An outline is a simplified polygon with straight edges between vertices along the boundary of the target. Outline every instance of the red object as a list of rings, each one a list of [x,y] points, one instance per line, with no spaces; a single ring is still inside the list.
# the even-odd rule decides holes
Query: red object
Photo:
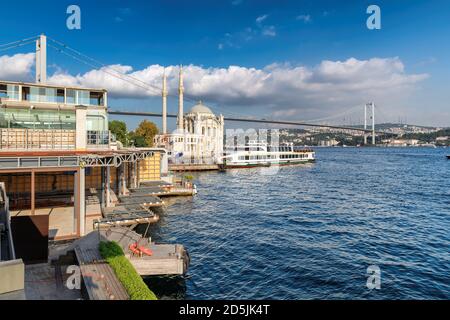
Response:
[[[134,243],[130,245],[129,248],[132,253],[137,255],[142,256],[142,254],[147,254],[145,255],[151,256],[153,253],[150,249],[143,246],[139,246],[138,248],[138,243]]]
[[[149,255],[147,256],[151,256],[153,253],[150,249],[143,246],[140,246],[138,249],[144,254]]]
[[[134,243],[129,246],[130,251],[134,254],[139,255],[141,254],[141,252],[137,247],[137,243]]]

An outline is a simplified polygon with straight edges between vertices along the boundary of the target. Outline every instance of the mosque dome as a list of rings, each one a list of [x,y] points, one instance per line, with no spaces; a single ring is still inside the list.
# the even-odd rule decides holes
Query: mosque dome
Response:
[[[190,113],[202,113],[213,114],[213,113],[210,108],[206,107],[208,106],[203,105],[201,101],[199,101],[197,105],[196,103],[195,107],[194,105],[190,111]]]

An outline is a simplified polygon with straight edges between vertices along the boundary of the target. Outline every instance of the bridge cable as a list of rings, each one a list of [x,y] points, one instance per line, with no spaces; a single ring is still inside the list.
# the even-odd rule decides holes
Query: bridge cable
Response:
[[[9,46],[4,48],[0,48],[0,52],[6,51],[12,49],[26,45],[32,43],[34,43],[34,40],[26,42],[19,43],[11,46]]]
[[[35,36],[33,37],[27,38],[20,40],[4,44],[0,44],[0,47],[10,46],[23,42],[31,40],[35,40],[40,36]]]

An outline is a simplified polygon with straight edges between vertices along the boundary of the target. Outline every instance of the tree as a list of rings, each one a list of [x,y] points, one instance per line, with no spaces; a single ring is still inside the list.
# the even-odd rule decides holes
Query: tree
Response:
[[[138,136],[134,131],[130,131],[129,134],[130,143],[136,147],[146,147],[147,145],[145,138],[142,136]]]
[[[124,146],[127,146],[127,140],[128,136],[126,124],[125,122],[116,120],[114,120],[109,122],[109,130],[115,135],[117,140],[121,142]]]
[[[143,120],[139,125],[135,131],[134,134],[135,137],[142,137],[144,138],[145,146],[150,148],[153,144],[153,140],[154,136],[158,134],[159,131],[157,127],[154,123],[147,120]]]

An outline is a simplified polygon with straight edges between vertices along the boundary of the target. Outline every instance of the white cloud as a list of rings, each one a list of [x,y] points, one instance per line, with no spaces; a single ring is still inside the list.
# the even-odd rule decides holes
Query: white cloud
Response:
[[[241,110],[245,113],[245,108],[260,108],[259,114],[280,117],[305,119],[319,117],[325,114],[332,114],[373,100],[380,104],[394,107],[399,103],[405,105],[405,101],[417,87],[417,84],[427,78],[428,74],[408,74],[402,61],[397,57],[391,58],[372,58],[364,61],[352,58],[342,61],[323,61],[315,66],[296,66],[289,64],[272,64],[262,68],[241,67],[233,65],[225,68],[205,67],[194,65],[184,66],[185,84],[185,95],[194,99],[201,99],[212,105],[218,104],[221,109],[234,110]],[[95,69],[82,74],[73,75],[59,71],[49,77],[48,81],[55,84],[81,86],[108,89],[111,98],[134,98],[138,99],[160,96],[161,79],[164,68],[159,65],[151,65],[141,70],[133,70],[132,66],[120,65],[113,65],[105,69]],[[0,57],[0,78],[7,80],[30,78],[34,54]],[[149,84],[156,88],[147,90],[112,76],[111,69],[119,71]],[[178,66],[168,66],[167,69],[169,94],[176,96],[178,83]]]
[[[261,24],[263,21],[267,19],[268,15],[266,14],[259,16],[256,18],[256,22],[257,24]]]
[[[29,53],[27,54],[16,54],[12,56],[5,55],[0,57],[0,79],[14,81],[24,81],[32,79],[31,72],[33,67],[35,63],[35,53]]]
[[[233,33],[226,33],[220,41],[218,45],[218,50],[222,50],[226,47],[233,48],[240,48],[246,43],[256,38],[267,37],[275,37],[277,34],[275,25],[267,25],[264,23],[268,17],[268,13],[263,15],[259,16],[255,19],[255,26],[251,27],[247,27],[237,32]]]
[[[275,37],[276,35],[276,31],[275,26],[271,25],[272,26],[267,26],[263,28],[262,33],[265,36]]]
[[[127,7],[123,8],[117,8],[116,10],[118,14],[118,15],[114,17],[114,20],[116,23],[120,23],[124,21],[126,16],[127,17],[128,17],[132,15],[133,13],[132,9],[131,9]]]
[[[296,17],[296,20],[299,20],[305,22],[303,23],[308,23],[312,21],[312,19],[310,15],[308,14],[301,14]]]
[[[247,43],[253,39],[258,35],[256,30],[250,27],[248,27],[238,32],[232,34],[230,33],[226,33],[221,41],[218,45],[218,49],[221,50],[225,48],[225,47],[234,48],[241,48],[243,44]]]

